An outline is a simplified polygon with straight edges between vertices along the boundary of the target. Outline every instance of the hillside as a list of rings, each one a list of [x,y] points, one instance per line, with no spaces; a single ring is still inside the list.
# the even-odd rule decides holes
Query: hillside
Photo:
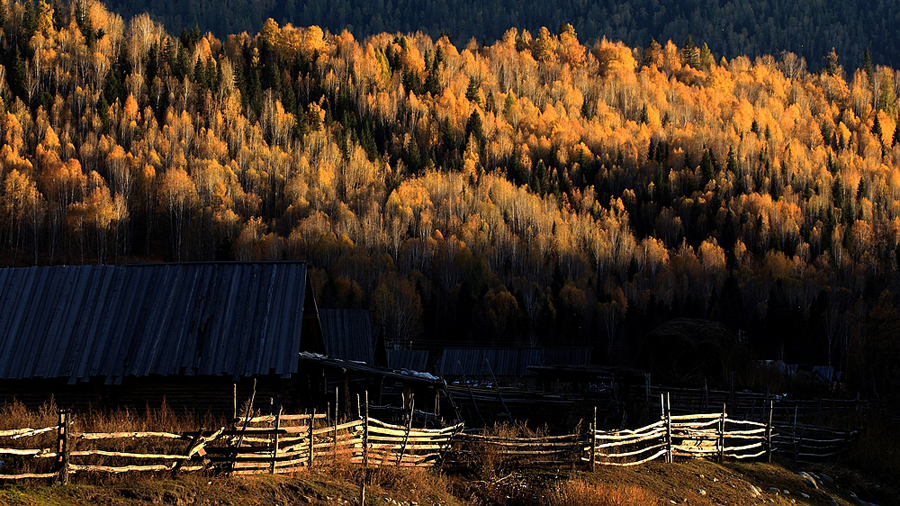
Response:
[[[756,504],[767,501],[777,504],[856,505],[859,497],[889,505],[895,504],[879,485],[855,480],[853,475],[841,475],[836,483],[822,482],[812,486],[801,476],[777,465],[757,464],[728,464],[724,466],[701,460],[674,464],[651,464],[634,468],[603,468],[594,473],[563,471],[548,473],[531,471],[515,472],[484,480],[430,472],[380,470],[374,474],[372,485],[367,488],[368,504],[473,505],[635,505],[683,503],[694,504]],[[290,504],[359,504],[358,471],[342,470],[336,473],[319,471],[290,478],[284,477],[212,478],[189,475],[175,480],[144,478],[116,479],[94,484],[82,483],[65,486],[0,487],[0,506],[65,504],[70,505],[112,506],[142,504],[182,504],[251,505]]]
[[[363,39],[267,21],[258,35],[229,35],[224,40],[194,31],[175,38],[145,14],[125,21],[94,0],[61,6],[1,1],[0,90],[3,144],[0,148],[0,257],[5,265],[147,261],[308,259],[320,307],[369,308],[392,346],[429,348],[452,345],[590,345],[604,363],[631,363],[649,331],[674,317],[709,318],[744,336],[754,357],[836,366],[851,389],[891,397],[897,390],[900,227],[900,138],[896,70],[871,63],[853,71],[834,54],[822,72],[809,73],[796,55],[723,58],[690,41],[635,48],[604,39],[587,45],[570,25],[557,32],[510,29],[495,44],[457,46],[444,36],[378,34]]]
[[[404,0],[368,2],[307,0],[263,1],[233,0],[213,2],[185,2],[158,0],[149,4],[127,0],[110,0],[110,8],[126,18],[148,12],[174,34],[197,27],[222,37],[243,31],[256,34],[269,16],[282,24],[317,25],[335,34],[347,29],[360,38],[381,33],[409,33],[420,31],[434,38],[447,34],[458,44],[466,44],[471,38],[491,44],[513,26],[536,33],[543,25],[552,29],[570,22],[584,40],[591,42],[604,36],[634,46],[645,47],[653,40],[682,42],[690,35],[700,44],[706,41],[713,52],[731,58],[747,54],[750,58],[787,51],[803,56],[812,70],[823,68],[827,63],[826,56],[832,47],[854,67],[862,65],[864,52],[868,47],[875,63],[898,66],[898,36],[895,28],[900,22],[900,11],[894,3],[884,1],[800,2],[783,3],[754,0],[727,1],[665,0],[566,2],[545,2],[526,0],[516,2],[456,0],[413,2]]]

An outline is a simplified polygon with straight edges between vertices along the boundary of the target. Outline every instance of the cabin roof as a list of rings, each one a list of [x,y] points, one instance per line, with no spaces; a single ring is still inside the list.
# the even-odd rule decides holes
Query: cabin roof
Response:
[[[430,352],[426,350],[386,350],[387,364],[389,368],[397,370],[404,369],[414,371],[427,371]]]
[[[302,348],[317,352],[324,351],[315,319],[316,309],[307,280],[306,262],[200,262],[196,263],[37,267],[0,269],[0,379],[67,378],[72,383],[105,376],[107,383],[119,383],[123,377],[141,377],[155,375],[206,375],[242,377],[275,374],[286,378],[297,371],[305,316],[309,335]]]
[[[479,375],[490,376],[492,372],[495,376],[522,376],[529,373],[528,366],[561,365],[577,365],[582,366],[591,364],[591,348],[448,348],[443,351],[439,368],[440,374],[444,376]]]
[[[321,309],[319,315],[327,356],[344,360],[363,362],[370,365],[375,365],[375,338],[368,311],[364,310],[332,309]]]

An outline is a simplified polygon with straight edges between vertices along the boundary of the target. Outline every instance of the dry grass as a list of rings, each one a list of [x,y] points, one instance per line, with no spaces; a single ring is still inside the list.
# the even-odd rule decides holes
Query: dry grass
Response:
[[[463,443],[454,443],[459,451],[460,463],[468,472],[482,480],[491,481],[506,475],[511,471],[527,465],[528,457],[513,458],[508,455],[501,455],[499,446],[477,442],[465,442]],[[533,428],[528,426],[526,422],[502,422],[486,428],[482,434],[486,436],[509,439],[522,438],[539,438],[547,435],[547,428]]]
[[[196,430],[203,427],[210,429],[225,425],[226,421],[207,415],[198,416],[192,413],[176,413],[164,403],[161,407],[154,409],[148,408],[142,412],[127,409],[109,410],[93,410],[86,413],[73,414],[71,420],[71,430],[76,433],[143,432],[148,431],[178,433]],[[58,426],[58,408],[52,400],[35,411],[16,401],[0,406],[0,429],[43,428]],[[181,454],[187,445],[185,441],[155,438],[122,438],[109,440],[89,441],[77,441],[78,450],[92,448],[123,452],[163,454]],[[0,474],[14,474],[52,471],[56,459],[9,456],[4,456]],[[20,449],[55,449],[57,434],[55,429],[36,436],[16,439],[0,437],[0,447]],[[90,460],[92,464],[107,465],[135,464],[118,458],[99,457]]]
[[[552,506],[641,506],[659,503],[661,499],[649,491],[632,485],[620,486],[605,484],[594,484],[578,479],[570,479],[561,483],[558,488],[549,495],[548,504]]]

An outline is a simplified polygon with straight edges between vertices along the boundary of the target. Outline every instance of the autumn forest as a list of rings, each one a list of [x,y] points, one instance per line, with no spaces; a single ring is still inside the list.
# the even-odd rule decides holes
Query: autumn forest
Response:
[[[146,14],[124,20],[94,0],[69,4],[0,0],[0,193],[0,252],[3,265],[308,259],[320,307],[366,308],[385,329],[390,346],[415,348],[465,344],[594,346],[600,363],[631,364],[647,331],[676,316],[719,320],[745,338],[755,357],[831,365],[868,390],[882,392],[898,384],[900,303],[900,154],[897,93],[900,73],[862,55],[829,54],[821,71],[810,72],[804,59],[788,51],[776,56],[721,58],[700,41],[655,42],[634,48],[607,39],[583,41],[570,24],[531,32],[513,28],[491,45],[453,43],[418,33],[373,35],[365,38],[267,21],[257,35],[235,34],[222,39],[195,30],[172,36]]]

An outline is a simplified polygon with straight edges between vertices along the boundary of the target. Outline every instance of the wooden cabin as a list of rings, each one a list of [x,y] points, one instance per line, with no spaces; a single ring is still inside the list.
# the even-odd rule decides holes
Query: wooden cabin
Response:
[[[54,399],[58,406],[78,409],[132,406],[139,408],[159,406],[165,401],[171,408],[232,414],[237,390],[240,403],[249,397],[255,382],[259,404],[277,403],[292,411],[323,402],[324,380],[322,369],[300,366],[299,352],[326,352],[305,262],[206,262],[196,263],[9,268],[0,270],[0,403],[16,399],[32,407]]]

